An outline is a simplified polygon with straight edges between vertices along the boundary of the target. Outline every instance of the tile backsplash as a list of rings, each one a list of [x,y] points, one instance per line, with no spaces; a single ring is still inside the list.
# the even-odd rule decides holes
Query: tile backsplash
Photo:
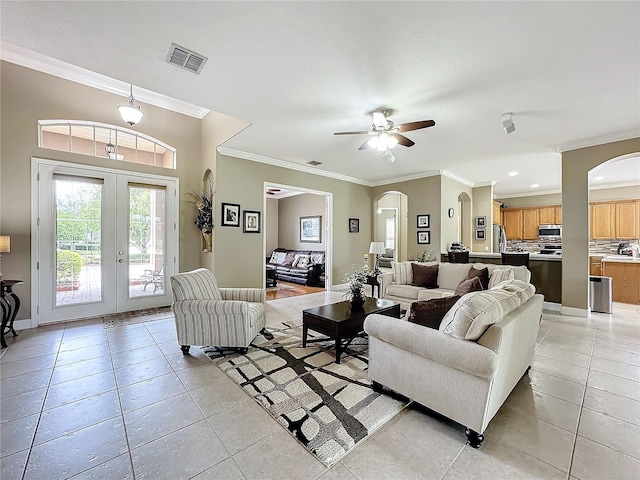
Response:
[[[617,254],[618,250],[618,246],[620,242],[627,242],[638,245],[638,240],[623,240],[610,240],[612,241],[604,240],[593,240],[589,242],[589,251],[590,255],[613,255]]]
[[[521,252],[538,253],[546,245],[562,244],[561,241],[520,240],[519,240],[507,240],[507,251],[512,252],[523,251]],[[618,244],[621,242],[627,242],[638,245],[638,240],[630,239],[632,240],[618,239],[616,240],[591,240],[589,243],[589,251],[590,255],[612,255],[617,254],[618,248]]]

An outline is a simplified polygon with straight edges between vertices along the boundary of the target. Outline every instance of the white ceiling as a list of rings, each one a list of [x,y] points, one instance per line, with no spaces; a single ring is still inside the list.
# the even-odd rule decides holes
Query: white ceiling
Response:
[[[561,150],[640,136],[640,2],[201,2],[49,2],[0,2],[0,25],[3,48],[17,47],[106,76],[143,89],[242,119],[252,125],[225,143],[224,148],[302,165],[312,160],[323,162],[316,169],[359,179],[370,185],[444,169],[477,185],[495,181],[495,193],[500,197],[533,192],[530,184],[540,184],[535,193],[559,191],[561,184]],[[405,134],[416,143],[415,147],[395,147],[396,162],[388,165],[375,150],[357,151],[366,136],[334,136],[332,132],[370,129],[370,112],[381,107],[391,107],[395,124],[433,118],[437,126]],[[209,57],[199,76],[164,61],[172,42]],[[600,171],[609,185],[640,183],[640,157]],[[517,131],[507,136],[499,119],[504,112],[513,112]],[[146,115],[137,128],[144,133],[144,122],[154,121]]]

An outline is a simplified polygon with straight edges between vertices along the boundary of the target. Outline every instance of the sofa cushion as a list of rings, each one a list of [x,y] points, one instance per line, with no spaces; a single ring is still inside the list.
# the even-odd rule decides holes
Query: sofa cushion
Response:
[[[387,287],[386,294],[387,296],[401,297],[405,298],[409,300],[418,300],[418,293],[424,290],[424,288],[411,285],[392,284]]]
[[[301,268],[305,268],[309,266],[310,262],[310,255],[304,254],[296,254],[293,261],[292,266],[293,267]]]
[[[441,298],[453,296],[454,292],[448,289],[437,288],[435,289],[421,289],[418,293],[417,300],[428,300],[437,298]]]
[[[506,315],[521,305],[520,295],[517,291],[500,288],[492,290],[473,292],[461,297],[442,320],[439,330],[446,334],[456,338],[475,341],[479,339],[486,330],[493,324],[498,322]]]
[[[534,296],[536,290],[534,285],[520,280],[514,279],[511,283],[506,284],[502,287],[505,291],[512,292],[516,293],[520,299],[521,305]]]
[[[514,280],[514,273],[511,268],[495,268],[492,273],[490,277],[488,285],[489,289],[493,288],[502,283],[507,282],[507,283]]]
[[[467,279],[470,279],[476,277],[480,280],[483,290],[487,290],[489,282],[489,272],[487,267],[477,269],[472,265],[467,275]]]
[[[324,252],[311,252],[310,257],[310,263],[315,264],[320,264],[324,263]]]
[[[276,264],[282,264],[284,261],[286,257],[286,252],[278,251],[274,251],[269,261],[269,263]]]
[[[416,301],[411,304],[407,318],[409,322],[415,323],[429,328],[438,329],[442,320],[446,314],[457,301],[461,297],[457,296],[453,296],[423,301]]]
[[[457,287],[454,293],[455,296],[460,296],[476,291],[482,291],[483,289],[480,279],[477,276],[472,278],[463,280]]]
[[[454,292],[456,288],[462,280],[466,279],[471,266],[470,264],[463,264],[449,263],[445,262],[440,264],[438,275],[438,284],[440,288],[450,289]]]
[[[412,273],[412,284],[416,286],[427,288],[438,288],[437,282],[438,276],[438,265],[424,265],[416,263],[411,263]]]

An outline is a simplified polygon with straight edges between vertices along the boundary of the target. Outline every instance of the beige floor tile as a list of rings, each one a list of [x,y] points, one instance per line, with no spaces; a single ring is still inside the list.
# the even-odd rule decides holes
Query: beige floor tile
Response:
[[[587,385],[591,387],[606,391],[638,401],[640,401],[640,383],[638,382],[619,377],[605,373],[592,370],[589,373]]]
[[[315,479],[325,471],[326,467],[314,457],[285,430],[281,430],[265,438],[233,456],[234,461],[245,477],[249,480],[269,478],[283,480],[306,480]]]
[[[169,373],[120,388],[119,393],[123,412],[128,412],[168,398],[174,397],[186,391],[184,387],[175,373]]]
[[[450,467],[442,478],[441,480],[470,480],[469,478],[458,471],[454,468]]]
[[[158,357],[142,362],[115,369],[116,380],[119,387],[122,387],[163,375],[168,374],[174,371],[164,357]]]
[[[230,456],[209,424],[203,420],[132,450],[132,458],[135,477],[143,479],[158,479],[163,478],[175,480],[184,479],[189,479],[209,469]]]
[[[60,351],[63,352],[69,351],[81,348],[85,348],[103,345],[108,345],[107,335],[103,333],[101,334],[82,337],[68,338],[63,339],[60,345]]]
[[[226,378],[226,374],[219,369],[211,360],[209,363],[185,369],[177,370],[176,373],[188,391],[194,390],[203,386],[211,384],[223,378]]]
[[[59,344],[53,343],[49,344],[28,347],[16,346],[13,348],[3,349],[0,359],[0,364],[21,360],[30,359],[35,357],[56,354],[59,349]]]
[[[599,357],[614,361],[631,365],[640,366],[640,354],[637,354],[623,351],[598,345],[595,345],[593,355]]]
[[[127,452],[127,446],[122,418],[118,417],[86,428],[33,447],[27,465],[25,476],[25,480],[61,478],[67,478],[96,466]]]
[[[130,339],[138,336],[142,336],[147,337],[150,333],[143,323],[138,324],[134,324],[118,327],[110,328],[106,328],[105,331],[108,338],[109,343],[117,343],[122,340]]]
[[[578,352],[584,354],[590,355],[593,347],[592,342],[583,342],[575,341],[571,339],[563,337],[557,336],[553,336],[549,337],[545,337],[541,344],[544,346],[561,348],[567,350]]]
[[[77,401],[84,398],[89,397],[112,390],[116,389],[115,378],[112,371],[107,371],[50,386],[45,402],[44,408],[48,409]]]
[[[42,414],[36,433],[34,444],[40,444],[73,432],[121,415],[119,399],[116,390],[89,397],[58,407],[46,410]]]
[[[572,475],[582,480],[601,480],[605,479],[618,480],[637,480],[640,469],[640,461],[632,457],[593,441],[577,436],[573,462],[571,472]]]
[[[63,351],[59,351],[55,365],[56,367],[97,358],[110,356],[110,352],[108,344],[103,344]]]
[[[0,380],[0,398],[5,398],[11,396],[17,395],[21,393],[36,390],[47,387],[48,384],[51,377],[51,372],[48,370],[44,370]]]
[[[638,382],[640,382],[640,367],[593,356],[590,368],[593,370],[624,378]]]
[[[580,406],[544,393],[525,388],[515,388],[500,410],[502,420],[507,419],[510,427],[517,428],[519,424],[526,422],[531,418],[535,418],[564,429],[574,433],[577,431]]]
[[[197,347],[192,347],[189,354],[187,355],[182,354],[178,345],[172,341],[168,343],[160,344],[159,346],[165,355],[165,357],[172,367],[173,369],[177,371],[182,369],[211,364],[211,359]]]
[[[581,404],[585,386],[553,375],[550,375],[536,370],[530,369],[528,374],[524,375],[519,384],[523,384],[529,387],[533,390],[547,394],[578,405]]]
[[[149,333],[153,334],[165,331],[175,331],[176,329],[175,321],[172,314],[170,314],[170,317],[164,320],[158,320],[151,322],[145,322],[144,325]]]
[[[112,355],[112,359],[114,368],[120,368],[128,365],[132,365],[155,358],[159,358],[163,356],[163,354],[156,344],[153,345],[134,349],[121,352],[117,355]]]
[[[204,416],[189,394],[185,392],[181,394],[123,414],[130,448],[136,448],[166,435],[203,420]]]
[[[584,402],[584,407],[640,426],[640,402],[591,387],[587,387]]]
[[[578,430],[578,434],[583,437],[612,448],[640,460],[640,426],[587,409],[583,409]]]
[[[155,346],[156,342],[152,336],[148,333],[144,333],[134,337],[124,338],[119,339],[116,341],[110,341],[109,346],[112,353],[125,352],[123,351],[133,350],[145,347]]]
[[[623,342],[626,344],[631,344],[636,346],[640,346],[640,337],[633,335],[629,335],[622,333],[609,331],[605,331],[599,330],[597,336],[599,338],[616,342]]]
[[[132,466],[130,457],[128,453],[125,453],[83,472],[71,477],[70,480],[86,480],[107,479],[130,480],[134,479]]]
[[[46,370],[51,371],[55,363],[56,355],[48,355],[40,356],[29,359],[20,360],[13,362],[8,362],[0,364],[0,379],[4,379],[12,377],[31,373],[42,370]]]
[[[540,356],[534,354],[534,358],[531,365],[533,370],[552,375],[580,384],[585,384],[588,376],[588,369],[586,368],[570,364],[560,361]]]
[[[209,417],[244,402],[253,402],[250,396],[241,389],[231,380],[226,376],[213,383],[190,391],[191,395],[202,410],[206,417]]]
[[[196,475],[192,480],[245,480],[245,477],[237,466],[232,458],[228,458],[200,474]]]
[[[586,368],[590,367],[589,366],[591,356],[590,355],[567,349],[554,346],[546,345],[544,342],[536,348],[535,353],[538,356],[549,358]]]
[[[56,333],[51,333],[36,335],[28,335],[29,330],[20,332],[19,331],[19,336],[15,337],[11,335],[6,335],[5,338],[9,349],[14,348],[22,348],[35,347],[43,345],[60,345],[62,338],[62,332]]]
[[[348,469],[341,464],[339,463],[334,465],[316,480],[358,480],[358,478],[351,473]]]
[[[502,443],[487,445],[483,444],[479,450],[466,446],[460,455],[454,462],[452,468],[463,477],[451,477],[456,479],[461,478],[467,478],[471,480],[495,480],[538,479],[542,478],[564,480],[566,477],[566,473],[520,450],[518,445],[506,445]]]
[[[2,423],[0,430],[0,457],[2,457],[19,452],[30,447],[31,443],[39,418],[39,414],[35,414],[26,417],[22,417],[12,421]]]
[[[153,339],[157,343],[166,343],[172,341],[177,343],[177,334],[174,326],[174,330],[167,330],[159,332],[152,334]]]
[[[10,480],[17,479],[21,479],[26,465],[29,449],[26,449],[4,457],[0,461],[0,478]]]
[[[74,380],[98,373],[113,371],[111,356],[107,355],[108,356],[99,357],[66,365],[56,366],[54,369],[51,379],[51,384],[57,384]]]
[[[283,428],[278,422],[274,419],[259,405],[253,401],[240,403],[215,415],[208,417],[208,420],[227,449],[231,456],[244,449]]]
[[[609,339],[599,336],[596,338],[595,345],[597,347],[604,347],[622,351],[636,354],[640,354],[640,345],[629,343],[622,341]]]
[[[39,414],[42,408],[47,389],[43,388],[28,392],[24,392],[14,396],[2,398],[0,402],[1,422],[3,423],[34,414]]]

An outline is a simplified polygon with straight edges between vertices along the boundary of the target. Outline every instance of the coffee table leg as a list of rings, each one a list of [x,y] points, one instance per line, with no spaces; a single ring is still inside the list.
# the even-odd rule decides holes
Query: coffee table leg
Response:
[[[341,350],[341,341],[340,337],[337,337],[335,341],[336,359],[336,363],[339,364],[340,364]]]
[[[304,348],[306,347],[307,333],[308,329],[307,325],[303,323],[302,343],[302,345],[303,349]]]

